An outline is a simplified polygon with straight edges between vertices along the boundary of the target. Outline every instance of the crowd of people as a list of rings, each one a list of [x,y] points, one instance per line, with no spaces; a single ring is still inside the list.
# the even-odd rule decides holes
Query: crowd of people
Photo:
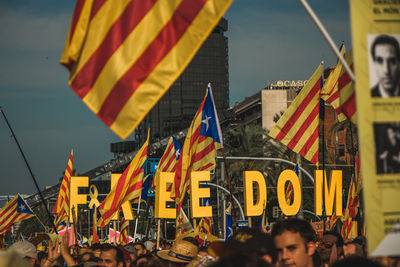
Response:
[[[155,241],[150,241],[131,243],[124,246],[119,245],[94,243],[90,246],[86,243],[82,247],[75,245],[69,247],[69,235],[64,235],[60,241],[53,242],[49,238],[46,251],[37,252],[37,247],[29,241],[19,241],[11,245],[7,250],[0,252],[0,267],[9,266],[38,266],[42,267],[61,266],[97,266],[120,267],[172,267],[176,266],[201,267],[209,266],[214,267],[260,267],[277,266],[320,267],[331,266],[335,267],[356,266],[387,266],[400,267],[400,257],[367,258],[365,238],[359,237],[353,240],[344,241],[341,235],[334,231],[326,231],[319,239],[312,227],[307,221],[295,218],[289,218],[275,223],[270,233],[265,233],[253,228],[240,229],[230,238],[226,241],[217,241],[209,243],[205,246],[193,237],[178,238],[172,244],[164,240],[160,242],[158,250]]]

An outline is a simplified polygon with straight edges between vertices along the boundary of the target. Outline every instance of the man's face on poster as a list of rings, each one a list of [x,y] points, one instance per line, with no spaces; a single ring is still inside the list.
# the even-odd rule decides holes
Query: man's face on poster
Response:
[[[379,81],[380,86],[391,95],[396,88],[399,80],[400,70],[400,59],[398,58],[398,54],[395,47],[390,44],[378,44],[375,48],[375,55],[374,59],[375,67]]]

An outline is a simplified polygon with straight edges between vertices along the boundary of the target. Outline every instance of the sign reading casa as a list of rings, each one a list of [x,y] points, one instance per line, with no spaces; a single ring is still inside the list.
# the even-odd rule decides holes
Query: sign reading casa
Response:
[[[327,181],[326,174],[321,170],[315,170],[314,197],[314,211],[316,215],[322,215],[322,207],[325,207],[326,215],[330,216],[334,214],[338,216],[342,215],[342,171],[338,170],[332,170],[329,184]],[[267,194],[265,178],[261,172],[257,171],[243,171],[244,206],[245,216],[260,216],[265,208],[263,203],[267,203]],[[300,209],[302,194],[299,178],[293,170],[284,170],[279,176],[277,184],[277,196],[280,208],[285,215],[290,216],[296,215]],[[210,188],[204,188],[200,187],[200,182],[210,182],[210,171],[196,171],[191,173],[190,182],[190,192],[191,214],[193,218],[206,217],[212,217],[212,210],[211,206],[204,206],[200,205],[200,198],[210,198]],[[167,208],[167,202],[173,202],[167,189],[174,179],[174,173],[166,172],[156,173],[155,213],[155,217],[172,219],[176,218],[176,208]],[[78,187],[88,187],[88,177],[71,177],[71,200],[70,207],[87,203],[87,195],[78,194]],[[288,181],[293,185],[294,199],[292,203],[287,203],[285,195],[285,185]],[[130,202],[126,201],[122,206],[123,213],[127,215],[125,219],[133,220],[132,208]],[[119,178],[120,174],[113,174],[111,183],[115,184]],[[117,220],[118,214],[112,219]]]

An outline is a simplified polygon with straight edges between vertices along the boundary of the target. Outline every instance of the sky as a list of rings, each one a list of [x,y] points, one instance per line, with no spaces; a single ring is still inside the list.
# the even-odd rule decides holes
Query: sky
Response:
[[[58,63],[61,55],[73,10],[75,1],[33,0],[0,0],[0,105],[12,127],[41,189],[48,185],[55,185],[65,169],[70,152],[74,148],[74,168],[81,174],[103,164],[113,158],[110,148],[110,143],[122,141],[97,118],[68,86],[68,71]],[[334,65],[336,61],[334,54],[299,2],[295,0],[235,0],[225,15],[228,20],[229,72],[230,94],[230,105],[241,101],[265,87],[270,80],[307,80],[321,61],[327,66]],[[0,115],[0,195],[31,194],[37,191],[18,148],[4,119]],[[327,29],[338,46],[343,42],[350,48],[351,40],[349,9],[348,0],[309,0],[310,5]]]

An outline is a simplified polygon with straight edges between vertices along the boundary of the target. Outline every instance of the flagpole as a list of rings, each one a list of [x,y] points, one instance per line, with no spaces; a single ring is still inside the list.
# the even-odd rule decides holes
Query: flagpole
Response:
[[[325,129],[324,125],[325,111],[325,102],[320,97],[320,103],[319,120],[322,121],[322,160],[323,180],[322,185],[323,199],[323,203],[325,203],[325,182],[326,178],[325,169]],[[325,223],[326,219],[326,215],[325,214],[326,208],[324,204],[324,208],[322,216],[323,222],[323,231],[325,231],[326,227]],[[324,73],[322,70],[322,82],[324,78]],[[322,65],[325,62],[321,62]]]
[[[35,217],[39,222],[45,230],[46,232],[47,230],[47,228],[39,218],[40,217],[36,216]]]
[[[74,236],[75,236],[74,240],[73,240],[75,243],[76,244],[78,240],[77,229],[76,221],[77,221],[75,213],[75,207],[73,204],[72,211],[73,227]]]
[[[226,201],[224,197],[223,199],[223,216],[224,214],[223,219],[223,237],[225,241],[226,239],[226,226],[227,222],[225,221],[227,221],[226,216],[227,216],[226,211]]]
[[[116,239],[117,233],[117,229],[116,220],[113,221],[113,225],[114,239],[114,244],[117,245],[117,237]]]
[[[160,218],[158,218],[157,233],[157,242],[156,247],[157,251],[159,249],[160,241]]]
[[[302,172],[298,170],[299,175],[298,176],[299,179],[302,196],[301,200],[300,209],[297,215],[298,218],[304,219],[304,215],[303,198],[303,187],[302,176]],[[301,158],[300,154],[297,154],[296,156],[298,164],[299,164],[299,170],[300,170],[301,164]]]
[[[237,221],[236,212],[235,203],[233,200],[233,195],[231,186],[231,182],[227,167],[226,158],[225,154],[224,147],[222,147],[221,150],[224,163],[224,167],[227,180],[229,192],[230,193],[230,197],[232,208],[232,213],[235,221],[235,225],[237,225]]]
[[[197,227],[197,223],[196,218],[193,218],[193,227],[195,231]]]
[[[53,218],[50,213],[48,208],[45,202],[45,200],[40,189],[28,162],[24,154],[16,136],[5,114],[3,109],[0,106],[0,113],[2,113],[8,127],[9,128],[16,143],[22,156],[30,174],[34,182],[36,188],[39,194],[43,204],[49,217],[51,223],[56,234],[58,234],[58,232],[54,223]]]
[[[94,211],[93,212],[93,243],[97,243],[98,242],[97,229],[96,220],[97,222],[97,209],[95,205],[93,207]]]
[[[340,53],[329,34],[317,16],[309,5],[306,0],[299,0],[299,1],[303,6],[306,11],[314,22],[321,33],[326,40],[328,44],[343,65],[346,71],[353,82],[355,82],[355,76],[353,72],[343,57]]]
[[[135,228],[134,233],[133,242],[135,242],[136,238],[137,229],[139,217],[140,208],[141,200],[141,195],[140,193],[138,207],[137,212],[137,216],[135,222]]]

